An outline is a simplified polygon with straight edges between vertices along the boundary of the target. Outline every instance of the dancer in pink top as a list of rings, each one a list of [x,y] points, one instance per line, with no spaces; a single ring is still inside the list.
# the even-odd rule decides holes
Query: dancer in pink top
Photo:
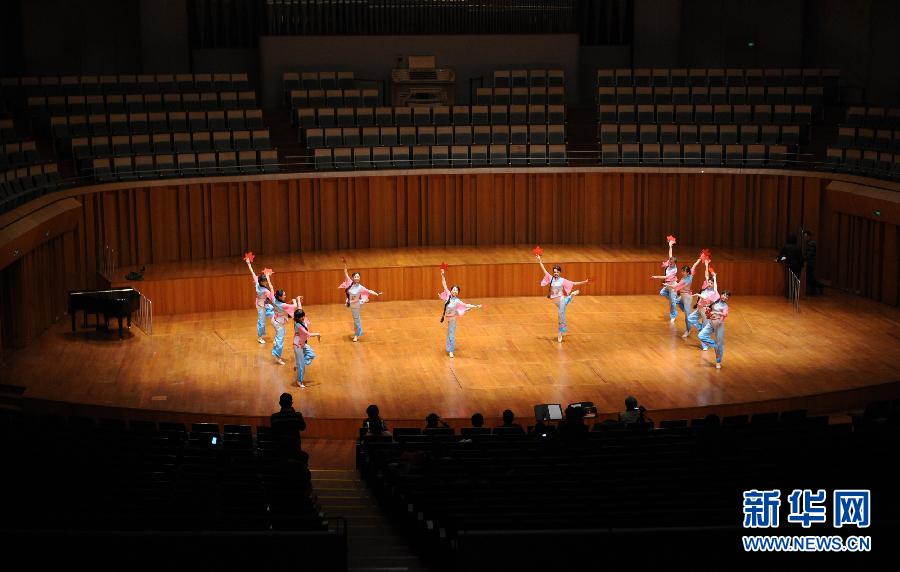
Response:
[[[567,332],[566,313],[567,306],[571,303],[572,299],[581,292],[578,290],[573,290],[574,287],[580,285],[588,283],[588,279],[582,281],[574,282],[566,279],[561,276],[561,265],[554,265],[552,269],[552,275],[549,273],[543,264],[541,256],[542,250],[538,247],[534,251],[544,276],[541,282],[541,286],[549,286],[547,296],[557,307],[558,311],[558,330],[557,341],[561,343],[563,340],[563,335]]]
[[[673,246],[676,242],[676,238],[671,235],[667,236],[668,248],[668,258],[661,263],[661,267],[665,269],[664,275],[651,275],[651,279],[659,279],[664,281],[661,289],[659,295],[667,298],[669,302],[669,312],[670,322],[673,324],[677,316],[676,304],[677,302],[677,295],[674,289],[675,284],[678,282],[677,273],[678,273],[677,260],[673,255]]]
[[[440,322],[448,321],[448,329],[446,343],[446,350],[450,358],[454,358],[455,342],[455,337],[458,318],[464,315],[466,311],[470,309],[481,308],[483,305],[472,305],[464,302],[458,298],[460,290],[458,285],[448,288],[445,275],[446,268],[446,264],[442,264],[441,269],[441,279],[443,287],[443,292],[439,294],[440,299],[445,301]]]
[[[360,276],[359,272],[354,272],[351,276],[348,272],[345,258],[344,265],[345,281],[338,286],[345,290],[346,298],[346,306],[350,308],[354,323],[354,334],[352,339],[355,343],[363,334],[360,311],[362,305],[368,302],[370,295],[379,296],[384,293],[368,289],[360,283]]]

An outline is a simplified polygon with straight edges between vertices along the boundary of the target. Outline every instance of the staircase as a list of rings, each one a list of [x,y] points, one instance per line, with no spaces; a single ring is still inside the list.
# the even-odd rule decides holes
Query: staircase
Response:
[[[348,570],[352,572],[415,572],[428,570],[412,552],[405,538],[393,527],[354,470],[316,469],[311,471],[313,490],[326,517],[341,517],[346,519],[348,540]]]

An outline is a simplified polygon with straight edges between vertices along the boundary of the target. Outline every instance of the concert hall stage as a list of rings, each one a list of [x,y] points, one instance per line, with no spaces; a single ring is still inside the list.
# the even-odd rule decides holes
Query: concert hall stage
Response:
[[[832,291],[825,297],[805,299],[798,315],[783,297],[735,295],[732,300],[723,370],[713,368],[713,352],[699,352],[696,336],[682,340],[683,318],[670,325],[659,295],[593,296],[590,287],[568,307],[569,336],[556,343],[556,309],[542,295],[492,298],[468,295],[468,281],[462,279],[464,300],[486,305],[460,319],[455,360],[444,352],[445,323],[440,325],[441,303],[430,283],[431,300],[392,301],[387,295],[363,307],[364,335],[358,344],[351,341],[351,313],[341,304],[306,304],[314,329],[324,335],[311,343],[318,357],[307,370],[307,390],[295,386],[290,332],[285,341],[285,366],[274,365],[271,354],[272,327],[268,326],[266,346],[257,344],[249,277],[242,278],[244,309],[157,316],[152,336],[134,328],[120,342],[117,334],[82,330],[73,335],[65,318],[47,330],[29,348],[8,352],[4,378],[25,387],[25,408],[99,416],[265,424],[283,390],[294,394],[297,407],[310,419],[308,437],[352,439],[368,404],[377,402],[390,425],[419,425],[432,410],[459,426],[475,411],[484,413],[489,423],[508,407],[528,423],[534,404],[591,401],[607,416],[621,409],[626,395],[635,395],[655,420],[703,416],[709,411],[726,414],[806,408],[813,413],[849,411],[873,400],[899,397],[896,341],[900,335],[900,309]],[[390,291],[375,272],[363,274],[369,286]],[[320,281],[335,291],[337,272],[331,269]],[[739,290],[722,261],[723,283]],[[528,267],[528,283],[536,283],[540,276],[535,265]],[[309,297],[318,296],[313,290],[299,290]],[[461,273],[451,266],[451,278]]]
[[[360,271],[364,285],[385,293],[381,301],[416,300],[434,300],[441,288],[439,267],[442,262],[449,263],[448,280],[461,286],[464,297],[491,297],[541,296],[544,290],[539,284],[542,274],[531,252],[533,244],[498,247],[412,248],[298,253],[258,256],[253,267],[259,273],[266,267],[274,269],[273,283],[291,296],[303,295],[305,304],[334,304],[343,302],[346,294],[337,287],[343,280],[341,257],[346,256],[351,271]],[[123,276],[139,267],[118,268],[114,276],[104,276],[112,286],[132,285],[152,300],[155,315],[247,309],[254,295],[248,271],[240,256],[231,258],[147,265],[142,282],[127,282]],[[660,265],[666,254],[666,245],[655,248],[633,248],[543,245],[545,266],[561,263],[564,276],[572,280],[593,279],[581,289],[584,295],[609,296],[652,294],[659,290],[659,282],[648,277],[662,273]],[[784,267],[774,262],[776,251],[766,249],[712,248],[713,264],[722,279],[719,287],[730,289],[737,295],[778,295],[784,291]],[[702,247],[676,245],[675,250],[680,265],[693,265]]]

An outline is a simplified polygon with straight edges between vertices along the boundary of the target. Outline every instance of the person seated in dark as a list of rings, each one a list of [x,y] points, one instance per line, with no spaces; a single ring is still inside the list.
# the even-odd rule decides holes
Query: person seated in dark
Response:
[[[565,420],[559,424],[559,434],[564,439],[575,439],[583,437],[590,431],[584,420],[584,408],[568,406],[565,411]]]
[[[814,295],[823,294],[824,290],[822,284],[817,281],[816,274],[817,245],[810,230],[804,230],[802,234],[804,245],[803,251],[806,268],[806,294],[810,296]]]
[[[385,421],[381,418],[378,406],[374,404],[370,404],[366,410],[367,417],[363,422],[362,426],[366,431],[366,435],[385,436],[389,436],[390,434]]]
[[[292,396],[288,393],[282,393],[279,400],[280,410],[270,416],[271,432],[282,444],[282,451],[290,456],[298,456],[301,452],[301,442],[300,433],[306,429],[306,423],[301,412],[294,410]]]
[[[482,428],[484,425],[484,416],[480,413],[476,413],[471,416],[471,426],[474,428]]]
[[[509,428],[520,428],[521,430],[521,425],[517,423],[514,423],[515,417],[514,413],[509,409],[507,409],[502,412],[502,423],[500,427]]]
[[[449,424],[442,419],[437,413],[431,412],[425,419],[426,425],[425,429],[436,429],[442,427],[449,427]]]
[[[641,427],[646,425],[648,421],[645,417],[646,409],[638,404],[637,399],[633,396],[628,396],[625,400],[625,411],[618,413],[619,422],[627,427]]]

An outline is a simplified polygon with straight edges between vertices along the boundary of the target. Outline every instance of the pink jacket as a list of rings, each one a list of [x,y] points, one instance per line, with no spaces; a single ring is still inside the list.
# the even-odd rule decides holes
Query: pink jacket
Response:
[[[574,282],[573,282],[564,278],[562,280],[562,289],[567,297],[571,292],[574,287]],[[553,278],[551,274],[545,272],[544,277],[540,283],[541,287],[550,285]],[[549,297],[554,298],[561,297],[563,294],[557,292]]]

